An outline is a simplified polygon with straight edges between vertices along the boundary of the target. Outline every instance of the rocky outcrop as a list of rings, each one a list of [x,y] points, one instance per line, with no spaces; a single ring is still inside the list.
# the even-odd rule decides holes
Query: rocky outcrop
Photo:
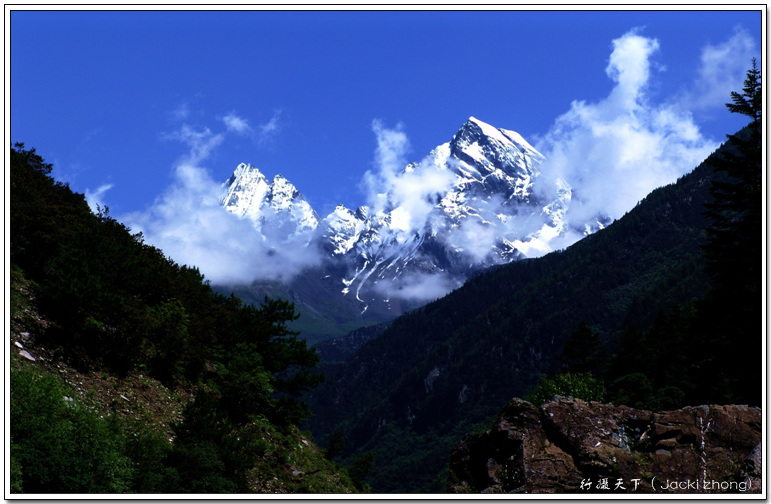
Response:
[[[556,399],[539,407],[515,398],[502,408],[493,427],[486,431],[469,434],[452,450],[447,491],[455,493],[672,493],[761,493],[761,410],[745,406],[699,406],[658,413],[619,406],[569,399]]]

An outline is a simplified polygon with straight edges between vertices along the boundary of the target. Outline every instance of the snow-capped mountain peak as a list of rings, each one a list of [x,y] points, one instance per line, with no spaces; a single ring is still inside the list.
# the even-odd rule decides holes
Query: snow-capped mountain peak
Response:
[[[422,161],[408,164],[401,173],[400,184],[384,188],[374,201],[355,210],[339,205],[321,220],[296,187],[279,174],[270,182],[253,166],[241,163],[223,186],[222,204],[227,210],[252,221],[265,240],[274,247],[301,244],[323,251],[323,283],[341,296],[353,296],[363,312],[378,304],[380,312],[391,310],[392,299],[427,301],[461,284],[475,271],[530,255],[548,253],[550,241],[566,232],[565,213],[571,202],[571,188],[563,181],[549,181],[557,191],[549,196],[533,192],[544,157],[517,132],[492,126],[471,116],[449,142],[437,146]]]
[[[529,165],[531,160],[540,163],[544,157],[520,135],[514,131],[496,128],[472,116],[456,134],[450,144],[452,153],[456,157],[481,170],[483,174],[493,172],[498,168],[510,176],[515,176],[523,170],[532,169]]]
[[[265,176],[255,167],[246,163],[240,163],[233,174],[223,185],[224,190],[220,198],[220,203],[229,211],[241,217],[247,217],[254,221],[258,220],[260,215],[259,208],[270,188],[269,184]]]
[[[296,187],[287,179],[279,174],[269,184],[266,177],[254,166],[242,162],[236,169],[233,174],[222,186],[220,202],[225,209],[240,217],[251,220],[256,230],[262,234],[269,242],[277,241],[276,245],[298,241],[307,246],[319,222],[319,217]]]

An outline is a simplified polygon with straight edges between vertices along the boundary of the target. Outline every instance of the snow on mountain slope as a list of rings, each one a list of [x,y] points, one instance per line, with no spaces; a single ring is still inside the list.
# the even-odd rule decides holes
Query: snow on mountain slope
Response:
[[[253,221],[258,222],[261,215],[261,207],[270,186],[264,175],[256,168],[243,162],[236,169],[233,174],[223,186],[225,190],[220,200],[222,205],[229,211],[241,217],[247,217]]]
[[[361,234],[366,228],[365,224],[367,216],[367,207],[361,207],[355,212],[353,212],[343,205],[338,205],[333,212],[322,221],[322,230],[321,241],[326,244],[333,255],[342,254],[348,251],[357,243],[360,238]]]
[[[550,180],[544,186],[554,190],[535,192],[535,182],[544,177],[538,168],[545,158],[517,132],[494,127],[471,116],[449,142],[435,148],[422,161],[409,164],[391,179],[392,188],[383,192],[377,200],[354,211],[341,205],[321,220],[299,191],[284,177],[277,175],[271,183],[253,166],[241,163],[223,186],[221,203],[230,212],[251,220],[268,243],[277,248],[294,244],[317,248],[323,255],[324,266],[308,275],[322,275],[333,294],[353,298],[363,313],[376,305],[379,313],[388,313],[396,299],[419,304],[438,297],[459,286],[475,271],[530,256],[541,255],[551,250],[553,242],[568,231],[584,235],[607,223],[602,217],[579,230],[568,230],[564,217],[572,196],[572,189],[562,180]]]
[[[293,184],[281,175],[276,175],[270,184],[266,178],[255,166],[242,163],[236,169],[231,177],[223,185],[223,192],[219,201],[225,209],[240,217],[250,219],[259,233],[272,245],[278,246],[285,245],[289,242],[308,245],[319,222],[318,215]]]

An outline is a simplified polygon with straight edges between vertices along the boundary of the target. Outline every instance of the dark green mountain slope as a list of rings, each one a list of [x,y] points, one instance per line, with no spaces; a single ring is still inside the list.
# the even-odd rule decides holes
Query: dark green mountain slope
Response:
[[[288,326],[293,330],[300,333],[300,337],[306,341],[309,347],[337,338],[343,337],[351,331],[372,325],[395,317],[382,314],[369,314],[365,317],[361,315],[361,310],[356,301],[338,296],[321,278],[323,274],[316,270],[311,270],[305,272],[292,280],[290,285],[281,284],[280,282],[256,281],[249,285],[223,286],[214,286],[215,290],[224,294],[234,293],[247,303],[258,305],[266,296],[291,302],[295,307],[299,315],[298,319],[290,322]]]
[[[649,327],[659,311],[703,295],[709,288],[701,248],[708,224],[703,209],[710,196],[711,168],[703,164],[674,184],[654,191],[622,219],[567,249],[538,259],[521,261],[481,274],[450,295],[396,320],[383,334],[368,342],[309,399],[315,415],[310,421],[317,438],[341,430],[351,458],[373,449],[376,453],[372,482],[375,492],[442,491],[441,470],[446,462],[452,440],[492,414],[510,397],[523,396],[534,388],[541,374],[556,371],[562,343],[583,320],[600,337],[608,354],[613,351],[625,326]]]

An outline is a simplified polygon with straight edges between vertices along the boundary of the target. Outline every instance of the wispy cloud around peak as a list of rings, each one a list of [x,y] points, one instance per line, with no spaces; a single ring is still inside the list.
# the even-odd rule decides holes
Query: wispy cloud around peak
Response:
[[[368,170],[364,175],[362,185],[368,196],[368,203],[376,212],[384,209],[386,203],[384,199],[407,163],[406,156],[410,149],[410,143],[401,123],[391,130],[384,126],[381,120],[375,119],[372,123],[372,129],[376,137],[376,146],[374,162],[374,170]]]
[[[176,131],[163,135],[164,139],[182,142],[188,149],[173,166],[173,181],[148,209],[122,216],[121,220],[135,231],[141,231],[148,243],[159,248],[178,263],[197,267],[214,284],[230,284],[247,283],[255,279],[286,280],[297,274],[305,267],[319,260],[314,251],[300,247],[289,247],[285,250],[273,250],[255,229],[251,222],[226,211],[220,204],[222,186],[212,178],[204,163],[225,140],[228,132],[242,133],[249,124],[234,114],[222,117],[227,131],[216,133],[205,127],[197,128],[184,124]],[[93,194],[95,203],[108,188],[100,188]]]
[[[573,201],[567,215],[570,221],[578,225],[602,212],[617,219],[655,188],[672,182],[692,169],[716,148],[717,144],[702,135],[691,114],[678,103],[651,104],[644,92],[654,78],[652,56],[661,49],[657,40],[640,36],[640,31],[636,29],[613,41],[613,49],[606,72],[616,84],[609,95],[596,103],[575,101],[567,112],[557,118],[548,133],[537,142],[537,148],[547,157],[541,171],[566,180],[573,189]]]
[[[411,149],[409,140],[401,123],[392,129],[385,127],[381,120],[373,120],[372,127],[377,143],[374,163],[376,169],[367,171],[363,178],[363,187],[367,194],[368,204],[374,213],[390,211],[392,228],[407,232],[422,231],[436,202],[431,200],[431,196],[444,193],[450,188],[454,180],[454,176],[449,170],[441,169],[427,158],[422,162],[410,165],[410,169],[405,169],[408,164],[407,156]]]

